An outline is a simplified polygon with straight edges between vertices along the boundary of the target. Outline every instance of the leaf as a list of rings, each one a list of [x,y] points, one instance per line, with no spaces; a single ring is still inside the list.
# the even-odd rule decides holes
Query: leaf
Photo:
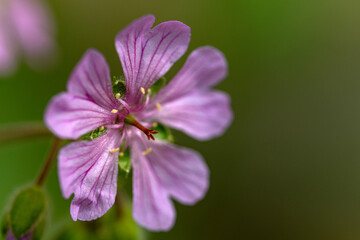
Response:
[[[39,222],[35,228],[33,235],[33,240],[41,240],[42,238],[43,233],[45,229],[46,223],[46,219],[44,215],[43,218],[42,216]]]
[[[119,78],[114,76],[112,80],[112,87],[114,96],[116,96],[116,94],[120,94],[120,98],[121,97],[125,96],[126,89],[126,85],[125,82],[124,77],[119,77]]]
[[[155,138],[161,140],[167,141],[173,143],[174,143],[174,138],[172,134],[170,129],[164,125],[157,123],[154,126],[154,131],[155,129],[158,133],[154,135]]]
[[[45,210],[46,206],[46,199],[45,194],[41,188],[36,186],[31,186],[24,189],[16,196],[12,206],[10,210],[9,219],[12,230],[15,237],[18,238],[22,236],[32,229],[39,221],[43,214]]]
[[[3,217],[1,224],[1,235],[5,238],[6,235],[8,231],[9,227],[10,220],[9,219],[9,215],[7,212]]]
[[[125,177],[127,177],[131,169],[131,160],[129,150],[127,149],[124,153],[120,154],[119,155],[119,160],[118,158],[119,164],[119,166],[122,171],[125,172]]]
[[[165,77],[163,77],[161,78],[155,82],[151,88],[152,95],[153,94],[154,94],[158,93],[161,89],[161,88],[165,86],[167,81]]]
[[[103,127],[100,127],[96,129],[88,133],[87,133],[80,137],[80,139],[86,141],[90,141],[101,136],[102,135],[106,132],[107,128]]]

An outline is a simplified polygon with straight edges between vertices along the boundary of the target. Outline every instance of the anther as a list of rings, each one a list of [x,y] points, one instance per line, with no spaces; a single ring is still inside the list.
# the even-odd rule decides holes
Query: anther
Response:
[[[159,111],[163,110],[162,109],[162,107],[160,103],[156,103],[156,107],[158,110]]]
[[[151,88],[147,89],[147,93],[150,94],[151,93],[151,89],[149,89]]]
[[[121,95],[120,93],[116,93],[115,96],[116,99],[118,99],[122,96]]]
[[[152,150],[152,148],[148,148],[148,149],[142,152],[142,153],[144,156],[149,154]]]
[[[115,148],[117,149],[113,149],[109,150],[110,153],[114,153],[120,150],[118,149],[120,148]]]
[[[143,95],[144,94],[145,96],[145,90],[142,86],[141,89],[140,89]]]
[[[104,126],[100,126],[99,130],[102,131],[104,130]]]
[[[124,152],[120,152],[119,155],[121,157],[125,156],[124,155]]]
[[[111,113],[117,113],[119,111],[117,109],[113,109],[112,111],[111,109]]]
[[[153,125],[154,128],[158,127],[158,123],[156,122],[154,122]]]

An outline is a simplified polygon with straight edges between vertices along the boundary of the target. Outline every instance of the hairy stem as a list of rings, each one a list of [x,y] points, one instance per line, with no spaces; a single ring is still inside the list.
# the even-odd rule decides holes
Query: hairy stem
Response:
[[[18,123],[7,125],[1,126],[0,129],[0,144],[5,144],[16,140],[23,139],[27,139],[37,137],[47,136],[51,136],[52,134],[51,133],[42,122],[27,122],[23,123]]]
[[[57,153],[61,145],[62,141],[62,140],[56,137],[55,137],[52,144],[51,148],[48,154],[44,164],[40,173],[36,181],[36,185],[41,186],[43,185],[46,179],[55,159]]]

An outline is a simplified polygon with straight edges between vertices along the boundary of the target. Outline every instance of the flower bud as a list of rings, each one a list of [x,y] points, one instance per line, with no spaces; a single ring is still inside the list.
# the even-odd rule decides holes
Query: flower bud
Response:
[[[40,239],[45,225],[45,218],[44,214],[46,209],[46,196],[44,192],[41,187],[35,186],[31,186],[23,189],[16,195],[12,203],[9,211],[4,215],[3,220],[1,226],[1,232],[3,236],[6,240],[16,239],[25,240],[36,239]]]

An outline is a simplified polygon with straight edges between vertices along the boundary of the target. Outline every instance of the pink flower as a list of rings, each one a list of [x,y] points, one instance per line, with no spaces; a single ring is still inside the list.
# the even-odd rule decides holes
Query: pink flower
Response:
[[[54,51],[55,45],[53,38],[53,25],[51,17],[45,5],[38,0],[7,0],[0,3],[0,75],[7,75],[13,72],[16,67],[19,56],[22,52],[30,65],[35,65],[46,57],[49,57],[48,54]]]
[[[227,63],[222,53],[211,47],[202,47],[192,53],[183,67],[170,83],[153,96],[148,89],[169,70],[172,65],[186,52],[190,38],[190,28],[179,21],[164,22],[151,29],[155,19],[150,14],[135,21],[116,36],[116,47],[120,57],[126,79],[126,95],[121,97],[113,94],[109,69],[104,57],[96,50],[89,50],[82,59],[74,71],[67,85],[67,92],[59,94],[52,99],[45,114],[45,120],[49,128],[59,137],[74,139],[103,125],[107,130],[103,135],[91,141],[81,141],[70,143],[59,152],[59,174],[62,192],[65,198],[69,198],[71,194],[76,194],[71,204],[71,214],[74,220],[93,220],[105,214],[114,203],[117,188],[118,154],[130,147],[133,170],[133,217],[141,225],[153,231],[168,230],[174,225],[175,213],[171,197],[184,204],[192,205],[204,197],[209,185],[209,171],[201,155],[194,151],[155,138],[156,131],[149,129],[155,121],[183,131],[198,140],[204,140],[221,135],[229,125],[232,119],[229,96],[224,93],[210,89],[227,75]]]

